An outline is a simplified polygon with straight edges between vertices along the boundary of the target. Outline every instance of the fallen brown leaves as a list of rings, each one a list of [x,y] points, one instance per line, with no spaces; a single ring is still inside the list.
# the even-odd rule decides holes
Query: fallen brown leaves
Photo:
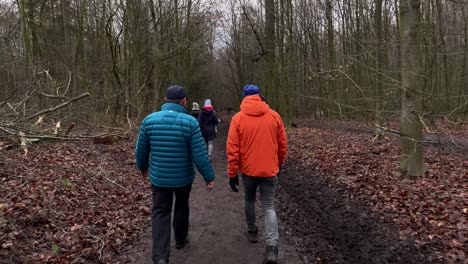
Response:
[[[139,234],[149,224],[150,191],[148,182],[134,170],[134,141],[120,141],[114,145],[95,145],[88,141],[78,142],[58,142],[33,145],[26,157],[19,148],[4,148],[0,154],[0,260],[18,263],[114,263],[117,254]],[[329,177],[331,182],[347,186],[349,197],[368,201],[369,207],[382,214],[382,221],[392,221],[400,226],[400,239],[413,241],[419,247],[438,245],[434,250],[434,255],[448,262],[462,262],[466,260],[468,228],[467,218],[468,212],[468,158],[462,154],[444,152],[441,163],[434,147],[426,147],[426,159],[429,169],[427,174],[416,179],[396,178],[392,176],[398,166],[399,145],[396,140],[372,142],[373,134],[360,133],[366,129],[358,127],[351,133],[325,129],[302,128],[289,131],[290,152],[288,158],[301,162],[312,170],[319,170]],[[447,193],[440,177],[443,172],[446,176],[452,199]]]
[[[427,147],[425,152],[426,160],[429,170],[427,174],[416,179],[396,178],[392,175],[398,169],[399,155],[399,144],[396,140],[373,142],[371,134],[359,133],[360,129],[353,129],[351,133],[326,129],[302,128],[290,130],[288,136],[290,143],[289,159],[299,161],[313,170],[318,170],[324,173],[334,184],[347,186],[349,197],[366,200],[371,208],[382,214],[382,221],[392,221],[398,224],[400,228],[400,239],[404,240],[411,239],[418,247],[437,245],[433,252],[436,257],[450,263],[462,262],[466,260],[468,229],[467,217],[468,213],[468,201],[467,197],[468,183],[468,158],[462,154],[442,154],[442,164],[438,157],[436,148]],[[452,198],[448,194],[441,179],[443,173],[447,179],[448,185]]]
[[[5,160],[0,165],[0,259],[23,263],[47,262],[52,263],[111,263],[114,256],[140,232],[149,224],[150,191],[148,180],[136,173],[134,162],[134,143],[130,141],[121,141],[116,145],[95,145],[88,141],[81,142],[57,142],[32,146],[26,157],[18,148],[3,153]]]

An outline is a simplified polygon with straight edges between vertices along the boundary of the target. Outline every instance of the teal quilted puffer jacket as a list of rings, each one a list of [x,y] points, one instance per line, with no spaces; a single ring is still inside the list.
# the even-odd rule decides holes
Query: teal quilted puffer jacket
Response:
[[[152,184],[159,187],[180,187],[188,185],[192,183],[195,176],[194,163],[206,182],[213,181],[215,177],[200,130],[198,122],[195,118],[188,114],[187,110],[182,105],[173,103],[167,103],[162,106],[161,111],[150,114],[142,122],[138,139],[136,145],[136,165],[139,170],[144,171],[149,169],[149,178]]]

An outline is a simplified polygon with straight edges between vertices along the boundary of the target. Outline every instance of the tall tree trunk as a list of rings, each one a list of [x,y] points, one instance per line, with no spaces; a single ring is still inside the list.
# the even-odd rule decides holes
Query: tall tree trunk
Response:
[[[159,78],[157,69],[153,69],[152,74],[151,80],[148,84],[146,92],[145,103],[145,107],[146,111],[154,110],[154,111],[158,110],[161,103],[160,97],[162,93],[161,89],[162,89],[160,85],[157,85],[161,82],[161,78]],[[158,28],[158,22],[156,16],[156,7],[153,0],[149,0],[149,8],[151,19],[152,29],[151,33],[153,37],[153,47],[151,53],[153,56],[152,61],[153,65],[156,65],[158,60],[158,53],[160,49],[159,33]],[[161,9],[161,6],[159,4],[158,9]],[[149,98],[153,99],[152,104]],[[152,66],[157,67],[158,66]]]
[[[467,118],[468,116],[468,86],[466,86],[466,80],[468,77],[468,72],[467,68],[468,60],[468,17],[466,13],[467,13],[465,7],[463,7],[462,12],[464,20],[464,54],[462,71],[461,78],[461,83],[459,93],[459,101],[458,106],[459,104],[460,106],[463,101],[462,97],[463,93],[463,89],[465,89],[464,95],[464,99],[465,103],[464,112],[462,118]]]
[[[420,19],[421,21],[420,10],[420,0],[400,0],[400,26],[401,62],[401,80],[403,92],[402,101],[401,128],[400,127],[401,139],[401,151],[400,170],[401,174],[411,176],[421,176],[427,169],[424,161],[423,144],[422,105],[422,96],[421,92],[423,83],[422,75],[422,69],[419,33]]]
[[[377,123],[381,126],[383,126],[382,114],[383,84],[382,72],[383,58],[383,37],[382,14],[382,0],[376,0],[375,5],[374,22],[376,34],[377,40],[376,38],[377,43],[375,47],[376,49],[376,68],[377,72],[376,77],[375,106]]]
[[[336,60],[335,55],[334,32],[333,9],[333,0],[326,0],[326,9],[327,31],[327,67],[329,72],[328,76],[326,80],[327,87],[325,87],[325,91],[327,91],[329,98],[338,98],[336,91],[335,82],[333,77],[333,70],[335,66]]]
[[[327,30],[327,50],[328,54],[327,58],[328,66],[329,69],[333,68],[336,62],[335,51],[334,39],[333,8],[333,4],[332,0],[326,0],[326,8]]]
[[[281,107],[280,99],[278,95],[276,77],[276,66],[275,43],[275,0],[265,0],[265,43],[265,47],[266,51],[264,65],[264,86],[265,92],[271,99],[269,100],[270,104],[274,108],[281,113],[283,112]]]
[[[78,88],[79,77],[85,74],[84,69],[85,71],[86,67],[80,67],[84,62],[84,33],[85,29],[86,10],[86,0],[81,1],[81,7],[77,2],[77,9],[79,5],[78,20],[78,31],[76,49],[74,53],[74,62],[73,66],[74,70],[72,77],[73,81],[73,95],[77,94],[79,93]]]
[[[36,5],[37,3],[32,0],[16,0],[17,5],[19,9],[24,50],[26,61],[26,68],[30,67],[29,66],[29,62],[35,64],[41,56],[41,49],[39,43],[39,39],[37,29],[38,26],[35,24],[36,16]]]
[[[400,27],[401,29],[400,22],[400,15],[398,3],[399,0],[394,0],[394,4],[396,21],[396,35],[399,36],[400,36]],[[397,45],[397,51],[396,49],[397,55],[397,65],[396,65],[398,70],[397,75],[397,80],[401,80],[401,59],[400,61],[401,55],[401,45]],[[397,96],[397,98],[400,98],[402,93],[402,89],[398,89],[396,90]]]
[[[443,18],[443,10],[442,1],[440,0],[436,0],[436,4],[438,20],[439,37],[440,39],[442,52],[443,64],[443,75],[444,83],[443,81],[445,96],[445,104],[443,108],[445,110],[449,111],[451,107],[450,104],[450,80],[448,72],[448,68],[447,53],[445,37],[445,29],[444,24],[445,22]]]
[[[286,98],[286,105],[290,105],[288,113],[288,119],[293,116],[297,116],[297,111],[300,106],[300,98],[297,92],[295,94],[293,89],[300,89],[300,84],[295,73],[300,71],[301,67],[296,62],[300,62],[297,57],[297,51],[294,42],[293,34],[294,30],[294,24],[293,5],[292,0],[285,0],[286,4],[286,17],[287,39],[285,39],[286,43],[286,56],[287,60],[286,64],[288,68],[287,71],[288,75],[290,78],[288,84],[287,90],[282,93],[282,97]],[[290,103],[292,100],[297,103],[292,106]]]

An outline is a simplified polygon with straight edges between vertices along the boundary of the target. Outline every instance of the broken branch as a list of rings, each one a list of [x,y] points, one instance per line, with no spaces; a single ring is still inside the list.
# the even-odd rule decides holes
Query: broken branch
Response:
[[[87,92],[70,99],[70,100],[56,106],[36,113],[30,116],[26,117],[26,119],[30,119],[43,114],[50,112],[55,111],[66,106],[67,105],[73,102],[81,99],[85,97],[90,96],[90,94],[91,93]]]

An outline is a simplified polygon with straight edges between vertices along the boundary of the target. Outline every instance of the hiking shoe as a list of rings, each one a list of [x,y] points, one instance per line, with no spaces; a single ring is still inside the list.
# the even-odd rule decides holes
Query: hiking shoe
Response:
[[[275,264],[277,263],[278,247],[276,246],[267,246],[266,249],[266,255],[264,263],[267,264]]]
[[[175,248],[178,249],[182,249],[189,243],[189,239],[188,238],[183,242],[182,243],[176,242]]]
[[[256,229],[252,231],[248,231],[247,236],[249,242],[254,243],[258,242],[257,233],[258,235],[258,228],[256,228]]]
[[[161,259],[156,263],[159,264],[168,264],[168,262],[166,261],[167,260]]]

